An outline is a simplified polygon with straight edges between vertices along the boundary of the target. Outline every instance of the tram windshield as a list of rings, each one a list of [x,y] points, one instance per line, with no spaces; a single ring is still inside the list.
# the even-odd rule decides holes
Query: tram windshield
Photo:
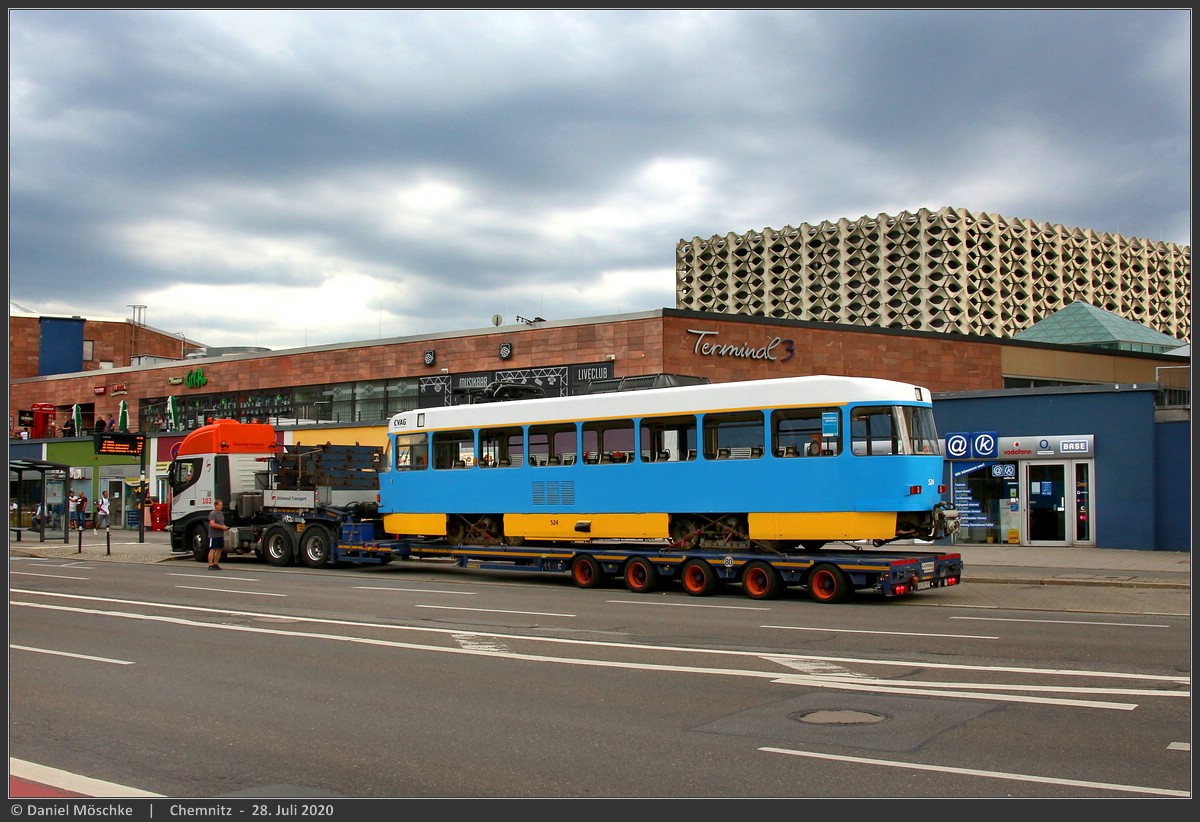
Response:
[[[901,406],[863,406],[853,410],[851,414],[851,437],[853,454],[862,456],[881,455],[940,455],[940,451],[932,409],[925,407]]]

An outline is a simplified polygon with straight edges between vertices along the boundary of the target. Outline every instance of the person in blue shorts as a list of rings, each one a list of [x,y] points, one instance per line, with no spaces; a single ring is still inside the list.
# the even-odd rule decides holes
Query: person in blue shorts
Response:
[[[229,529],[224,520],[223,501],[219,499],[214,502],[214,509],[210,514],[208,519],[209,541],[208,557],[209,561],[209,570],[220,570],[219,561],[224,550],[224,532]]]

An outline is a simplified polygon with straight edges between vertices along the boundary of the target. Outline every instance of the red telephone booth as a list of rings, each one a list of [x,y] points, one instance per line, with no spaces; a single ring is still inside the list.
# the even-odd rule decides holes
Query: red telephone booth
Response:
[[[36,439],[47,438],[55,436],[56,407],[50,403],[34,403],[31,408],[33,415],[33,425],[30,432],[30,437]]]

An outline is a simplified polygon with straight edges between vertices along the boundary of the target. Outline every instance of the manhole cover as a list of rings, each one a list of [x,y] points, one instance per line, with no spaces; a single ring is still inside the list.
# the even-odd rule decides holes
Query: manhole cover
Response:
[[[790,718],[806,723],[828,725],[854,725],[871,724],[886,721],[887,716],[872,712],[856,710],[839,710],[819,709],[810,711],[800,712],[791,714]]]

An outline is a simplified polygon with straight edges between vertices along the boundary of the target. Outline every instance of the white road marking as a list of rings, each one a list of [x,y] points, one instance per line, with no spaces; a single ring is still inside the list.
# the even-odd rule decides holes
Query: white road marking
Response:
[[[855,633],[873,635],[911,636],[937,638],[949,638],[999,640],[999,636],[966,635],[917,632],[906,632],[839,628],[835,627],[827,628],[803,627],[776,625],[761,625],[760,628],[767,629],[822,632],[849,633]]]
[[[16,777],[51,786],[87,797],[163,797],[164,795],[150,792],[84,776],[15,758],[10,758],[10,774]]]
[[[868,765],[956,774],[1017,781],[1059,785],[1174,797],[1189,798],[1190,792],[1170,789],[1128,785],[1003,772],[963,768],[944,765],[936,765],[829,754],[770,747],[758,748],[763,752],[844,762],[862,765]]]
[[[136,663],[131,661],[100,657],[82,654],[73,653],[13,644],[8,647],[14,650],[22,650],[30,652],[69,657],[91,661],[101,662],[120,665],[131,665]]]
[[[578,615],[560,613],[519,611],[498,609],[476,608],[470,608],[454,606],[428,605],[419,605],[413,606],[419,608],[475,612],[503,614],[511,614],[533,616],[548,616],[570,618],[574,618]]]
[[[218,592],[223,593],[240,594],[262,596],[287,597],[287,594],[267,592],[251,591],[243,591],[228,589],[180,585],[177,588]]]

